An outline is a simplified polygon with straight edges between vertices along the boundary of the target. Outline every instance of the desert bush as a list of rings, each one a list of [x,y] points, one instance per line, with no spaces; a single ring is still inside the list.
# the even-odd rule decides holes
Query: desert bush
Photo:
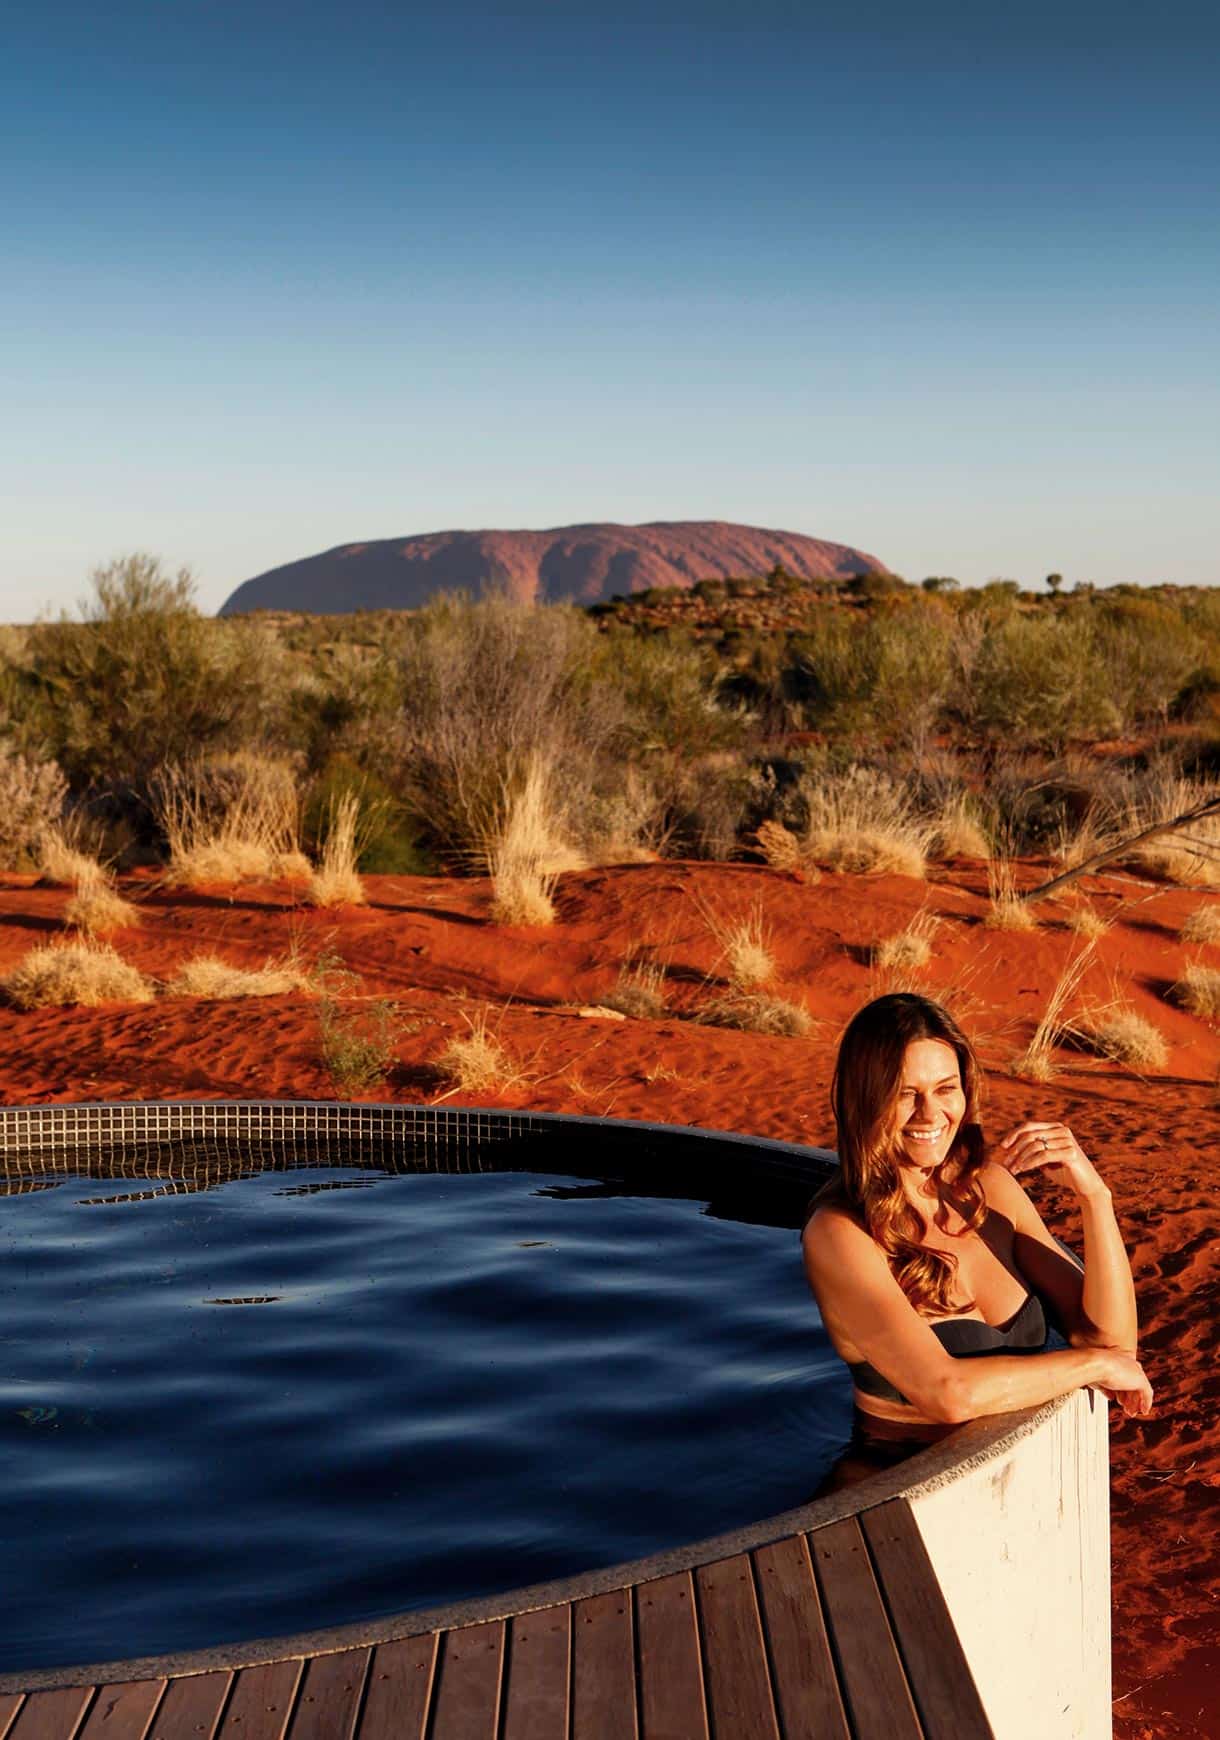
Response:
[[[962,696],[961,710],[967,723],[997,741],[1059,745],[1075,738],[1115,736],[1122,728],[1123,717],[1113,698],[1106,661],[1090,621],[1064,617],[1026,616],[1006,610],[989,622],[974,659],[969,690]]]
[[[162,763],[183,762],[205,750],[234,747],[265,734],[281,702],[280,663],[274,643],[255,625],[241,618],[219,620],[202,617],[194,606],[194,582],[186,569],[171,577],[156,557],[139,554],[122,558],[93,573],[93,599],[82,607],[83,621],[64,619],[28,630],[24,653],[13,675],[13,703],[30,728],[38,731],[73,786],[140,787]]]
[[[1185,886],[1220,887],[1220,810],[1174,833],[1142,841],[1133,848],[1129,862],[1153,874]],[[1175,818],[1211,798],[1220,799],[1220,784],[1195,781],[1178,776],[1171,767],[1154,765],[1131,781],[1126,831],[1133,834],[1139,828]]]
[[[10,745],[0,741],[0,814],[5,820],[0,835],[0,870],[18,870],[32,868],[38,861],[40,844],[44,837],[59,826],[67,796],[67,783],[57,764],[23,754]]]
[[[366,893],[356,866],[359,860],[362,822],[362,806],[359,792],[350,788],[331,797],[322,830],[319,862],[308,877],[307,896],[313,905],[325,908],[366,904]]]
[[[168,994],[214,1000],[223,1000],[288,994],[294,992],[310,992],[315,989],[312,979],[295,960],[268,958],[259,969],[242,968],[213,955],[199,954],[183,963],[166,985]]]
[[[852,873],[887,872],[923,878],[930,835],[929,823],[917,814],[907,793],[885,774],[857,764],[839,776],[807,777],[800,784],[806,815],[803,850],[806,857],[829,868]]]
[[[765,820],[756,831],[756,842],[768,866],[773,869],[784,872],[793,872],[800,868],[802,855],[800,842],[796,835],[782,823],[774,820]]]
[[[405,1029],[397,1006],[391,1000],[340,1001],[333,983],[325,987],[318,1006],[321,1059],[338,1093],[346,1096],[369,1091],[387,1080],[396,1060],[397,1044]]]
[[[1187,917],[1180,931],[1181,940],[1188,943],[1203,944],[1220,944],[1220,905],[1205,905],[1196,909]]]
[[[299,800],[294,770],[284,762],[250,752],[236,752],[164,767],[150,781],[150,802],[168,851],[167,878],[186,887],[213,882],[235,882],[275,875],[308,874],[308,864],[299,851]]]
[[[602,1005],[631,1019],[654,1020],[662,1018],[666,1012],[665,968],[660,963],[639,961],[621,967],[614,990],[600,1000]]]
[[[501,819],[505,790],[535,756],[567,769],[567,791],[576,794],[598,786],[598,760],[614,730],[589,675],[595,649],[596,628],[574,608],[519,606],[501,595],[472,601],[448,595],[419,611],[400,660],[404,708],[400,729],[401,778],[404,800],[422,828],[427,846],[448,862],[463,868],[482,856]]]
[[[450,1083],[450,1092],[478,1093],[511,1089],[522,1081],[521,1074],[493,1029],[487,1011],[480,1011],[475,1017],[466,1016],[467,1032],[449,1040],[439,1055],[436,1064],[444,1079]]]
[[[1220,970],[1197,962],[1187,966],[1172,986],[1170,993],[1173,999],[1192,1014],[1208,1019],[1220,1018]]]
[[[823,607],[804,633],[793,637],[786,683],[791,700],[803,708],[803,722],[831,733],[868,741],[880,737],[921,742],[935,723],[948,697],[953,667],[951,649],[953,619],[939,601],[915,593],[862,618],[833,606]]]
[[[309,789],[302,817],[302,838],[305,852],[318,857],[322,849],[333,804],[348,792],[356,792],[361,808],[356,870],[364,874],[422,875],[431,873],[436,868],[421,845],[408,812],[387,780],[344,755],[331,757]]]
[[[812,1026],[811,1016],[802,1006],[783,998],[757,993],[733,993],[726,996],[709,999],[699,1010],[696,1018],[703,1023],[762,1035],[800,1037],[808,1033]]]
[[[22,1010],[64,1005],[95,1005],[108,1002],[143,1003],[153,1000],[153,984],[108,945],[89,942],[56,943],[31,950],[0,982],[0,987],[9,1001]]]

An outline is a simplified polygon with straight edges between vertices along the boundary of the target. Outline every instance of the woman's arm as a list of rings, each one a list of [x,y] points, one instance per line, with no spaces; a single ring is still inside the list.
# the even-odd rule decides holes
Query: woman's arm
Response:
[[[974,1359],[954,1359],[911,1305],[894,1278],[882,1251],[862,1227],[839,1209],[819,1209],[806,1227],[803,1244],[806,1272],[834,1346],[866,1360],[906,1396],[923,1419],[951,1423],[1040,1404],[1089,1384],[1113,1394],[1127,1414],[1150,1412],[1152,1396],[1146,1377],[1135,1361],[1113,1347],[1084,1347],[1041,1354],[997,1355]]]
[[[1111,1193],[1067,1127],[1056,1123],[1028,1122],[1009,1133],[992,1152],[994,1168],[1009,1175],[995,1205],[1012,1219],[1017,1231],[1016,1261],[1036,1290],[1046,1291],[1061,1311],[1072,1346],[1115,1346],[1134,1356],[1138,1337],[1135,1295],[1128,1259],[1114,1212]],[[1016,1181],[1017,1174],[1044,1169],[1052,1180],[1073,1190],[1081,1210],[1084,1238],[1083,1285],[1072,1286],[1063,1273],[1063,1259],[1023,1188]]]

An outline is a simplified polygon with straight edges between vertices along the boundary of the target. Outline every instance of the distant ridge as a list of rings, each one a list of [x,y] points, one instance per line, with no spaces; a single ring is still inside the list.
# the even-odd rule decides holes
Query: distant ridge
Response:
[[[330,615],[362,609],[417,608],[438,592],[466,589],[475,592],[489,582],[500,582],[512,598],[524,602],[570,600],[584,605],[654,587],[691,586],[700,579],[768,573],[778,565],[802,579],[839,578],[885,567],[877,558],[855,548],[799,534],[716,521],[656,522],[635,526],[599,523],[536,531],[453,531],[345,545],[274,568],[241,584],[222,605],[221,616],[268,608]]]

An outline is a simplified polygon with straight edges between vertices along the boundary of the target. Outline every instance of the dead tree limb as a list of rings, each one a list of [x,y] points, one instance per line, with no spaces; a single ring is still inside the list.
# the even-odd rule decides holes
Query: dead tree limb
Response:
[[[1094,855],[1072,869],[1031,890],[1022,897],[1023,903],[1030,904],[1067,885],[1087,873],[1126,855],[1133,847],[1147,840],[1175,832],[1207,816],[1220,814],[1220,796],[1215,796],[1170,821],[1155,824]],[[1203,856],[1209,855],[1205,849]]]

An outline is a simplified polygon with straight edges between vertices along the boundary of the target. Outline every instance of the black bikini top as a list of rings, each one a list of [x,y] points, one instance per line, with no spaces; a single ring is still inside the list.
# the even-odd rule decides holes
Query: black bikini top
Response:
[[[1016,1313],[1003,1325],[993,1326],[974,1318],[952,1318],[930,1323],[933,1332],[952,1356],[959,1358],[981,1356],[1002,1352],[1019,1354],[1042,1351],[1048,1338],[1047,1322],[1040,1299],[1031,1291]],[[865,1361],[847,1364],[854,1384],[862,1394],[909,1404],[907,1398],[869,1363]]]

